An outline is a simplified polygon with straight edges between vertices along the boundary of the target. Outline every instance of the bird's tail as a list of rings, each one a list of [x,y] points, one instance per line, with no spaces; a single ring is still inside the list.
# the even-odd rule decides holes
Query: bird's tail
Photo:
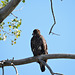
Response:
[[[41,62],[40,64],[40,68],[43,73],[45,71],[45,67],[44,64],[43,66]]]
[[[45,70],[45,65],[41,64],[43,63],[38,62],[40,66],[41,71],[44,72]],[[46,64],[47,62],[47,60],[43,60],[45,61]]]

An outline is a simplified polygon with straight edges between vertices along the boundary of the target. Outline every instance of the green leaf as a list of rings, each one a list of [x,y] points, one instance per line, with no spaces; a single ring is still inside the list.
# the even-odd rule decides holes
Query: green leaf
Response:
[[[12,34],[14,33],[13,31]]]
[[[15,24],[13,27],[14,28],[16,28]]]
[[[7,33],[2,34],[5,35]]]
[[[11,28],[11,25],[9,25],[9,28]]]
[[[3,5],[3,7],[6,5],[5,2],[6,1],[1,1],[1,2]]]
[[[13,40],[16,41],[16,39]]]
[[[13,27],[12,27],[13,29],[15,28]]]
[[[22,0],[23,3],[25,3],[25,0]]]
[[[19,20],[22,21],[22,19]]]
[[[11,21],[13,22],[18,22],[17,18],[16,18]]]
[[[9,2],[9,0],[6,0],[6,2]]]
[[[2,28],[3,30],[3,25]]]
[[[18,35],[15,37],[18,38]]]
[[[6,23],[2,22],[1,25],[4,25]]]
[[[20,33],[17,35],[20,36]]]
[[[0,2],[4,4],[6,2],[2,1]]]
[[[16,44],[16,42],[13,43]]]
[[[13,43],[10,44],[13,45]]]
[[[21,31],[22,30],[18,30],[19,34]]]
[[[0,37],[0,40],[2,40],[2,37]]]
[[[8,24],[10,23],[8,22],[7,22]]]
[[[21,26],[22,19],[21,20],[20,18],[19,23]]]
[[[17,24],[17,28],[20,27],[20,24]]]
[[[16,34],[15,30],[14,32],[14,36]]]
[[[13,43],[13,39],[11,42]]]

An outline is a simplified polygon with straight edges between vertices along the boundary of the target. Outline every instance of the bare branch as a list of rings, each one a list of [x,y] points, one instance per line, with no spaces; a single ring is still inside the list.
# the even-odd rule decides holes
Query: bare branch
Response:
[[[18,71],[14,64],[12,62],[11,64],[14,68],[16,72],[16,75],[20,75],[18,73]]]
[[[6,31],[5,31],[2,29],[3,32],[8,34],[9,35],[13,36],[11,35],[13,34],[11,34]]]
[[[8,61],[5,63],[7,63],[14,67],[15,71],[16,71],[16,75],[20,75],[18,73],[18,71],[14,64]],[[12,60],[13,62],[13,59]]]
[[[51,9],[53,17],[54,23],[51,28],[49,34],[51,33],[53,28],[56,23],[56,22],[53,9],[52,0],[50,0],[51,4]]]
[[[4,66],[2,66],[2,75],[4,75]]]
[[[2,75],[4,75],[4,60],[2,63]]]
[[[51,8],[53,19],[54,22],[49,32],[50,35],[51,33],[55,35],[60,36],[60,35],[53,32],[52,31],[53,28],[56,23],[56,22],[53,9],[53,5],[52,0],[50,0],[51,4]]]
[[[14,61],[10,60],[5,60],[4,66],[12,66],[6,62],[10,62],[14,64],[15,65],[19,65],[26,64],[34,62],[38,62],[38,58],[39,58],[43,60],[50,59],[57,59],[61,58],[68,59],[75,59],[75,54],[46,54],[48,55],[43,55],[36,57],[38,56],[26,58],[25,59],[13,60]],[[1,64],[2,61],[0,61],[0,67],[2,67]]]
[[[0,23],[12,12],[19,3],[21,0],[11,0],[6,6],[0,9]]]

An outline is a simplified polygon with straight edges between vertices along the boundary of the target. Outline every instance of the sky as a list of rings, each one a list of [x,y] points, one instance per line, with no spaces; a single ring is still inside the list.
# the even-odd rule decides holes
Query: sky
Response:
[[[17,18],[22,18],[22,24],[20,28],[22,30],[21,35],[18,39],[16,44],[12,46],[8,36],[7,41],[0,41],[0,62],[1,60],[12,59],[14,56],[14,59],[21,59],[31,57],[33,56],[31,49],[30,42],[32,35],[33,30],[35,29],[39,29],[46,40],[48,47],[48,53],[51,54],[62,53],[71,54],[75,54],[75,0],[62,0],[64,1],[58,0],[53,0],[53,7],[56,20],[56,24],[53,29],[52,31],[58,34],[60,34],[60,36],[53,35],[49,35],[49,31],[53,23],[53,19],[50,5],[50,1],[48,0],[26,0],[26,2],[24,3],[21,2],[16,8],[13,12],[14,14],[15,15],[19,17]],[[48,65],[52,68],[53,72],[62,73],[60,74],[69,75],[74,75],[75,73],[75,69],[74,64],[75,66],[75,60],[73,59],[49,59],[48,61]],[[35,62],[33,63],[21,65],[16,66],[18,70],[19,74],[20,75],[51,75],[47,67],[45,72],[41,72],[40,67],[38,63]],[[16,75],[14,68],[11,66],[7,67],[6,66],[4,70],[5,70],[4,75]],[[13,17],[14,16],[10,15],[3,21],[7,22],[13,18]],[[2,75],[2,70],[0,67],[0,75]],[[22,10],[18,11],[14,11],[20,9],[22,8]]]

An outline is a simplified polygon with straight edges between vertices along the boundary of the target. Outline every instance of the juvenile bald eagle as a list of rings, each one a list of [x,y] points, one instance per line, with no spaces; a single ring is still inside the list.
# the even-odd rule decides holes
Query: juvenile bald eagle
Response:
[[[48,54],[47,50],[47,46],[46,41],[42,35],[40,34],[40,30],[36,29],[33,31],[33,35],[32,33],[33,37],[31,39],[31,48],[34,56],[36,56],[44,54]],[[45,70],[45,66],[43,65],[41,64],[43,63],[38,62],[40,65],[41,71],[44,72]],[[43,60],[46,62],[47,64],[47,60]]]

